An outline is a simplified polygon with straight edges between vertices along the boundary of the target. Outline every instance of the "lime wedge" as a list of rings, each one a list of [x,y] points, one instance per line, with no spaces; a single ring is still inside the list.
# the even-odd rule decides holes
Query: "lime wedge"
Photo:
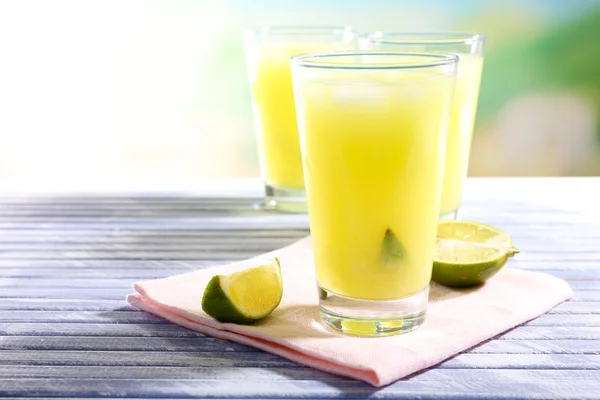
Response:
[[[441,221],[438,226],[437,241],[433,265],[432,281],[451,287],[467,287],[482,284],[498,272],[505,264],[510,257],[519,252],[517,248],[513,246],[510,236],[505,232],[497,228],[476,222],[462,221]]]
[[[278,259],[274,259],[271,263],[237,272],[227,276],[223,275],[216,275],[212,277],[205,289],[202,300],[202,309],[209,315],[221,322],[229,322],[241,324],[251,324],[269,315],[281,302],[283,291],[283,285],[280,268],[280,263]]]

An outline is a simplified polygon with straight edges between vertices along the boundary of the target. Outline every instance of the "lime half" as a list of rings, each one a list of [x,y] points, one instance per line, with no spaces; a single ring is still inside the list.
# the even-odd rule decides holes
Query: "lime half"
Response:
[[[248,269],[228,275],[216,275],[212,277],[205,289],[202,300],[202,309],[210,316],[221,322],[229,322],[241,324],[251,324],[269,315],[281,302],[283,291],[283,285],[280,268],[280,263],[278,259],[274,259],[271,263]]]
[[[462,221],[441,221],[438,226],[437,241],[433,265],[432,280],[443,285],[454,287],[468,287],[481,284],[498,272],[505,264],[510,257],[519,252],[517,248],[513,246],[510,236],[505,232],[497,228],[476,222]]]

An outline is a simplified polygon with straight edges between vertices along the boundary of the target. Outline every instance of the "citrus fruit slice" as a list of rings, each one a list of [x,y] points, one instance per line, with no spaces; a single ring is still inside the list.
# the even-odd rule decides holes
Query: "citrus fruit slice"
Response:
[[[438,225],[437,241],[433,264],[432,281],[451,287],[468,287],[481,284],[494,275],[502,268],[510,257],[519,252],[517,248],[513,246],[510,236],[505,232],[497,228],[476,222],[462,221],[440,221]]]
[[[221,322],[229,322],[241,324],[251,324],[269,315],[280,303],[283,292],[283,285],[279,260],[275,258],[272,262],[255,268],[251,268],[228,275],[216,275],[212,277],[205,289],[202,300],[202,309],[210,316]]]

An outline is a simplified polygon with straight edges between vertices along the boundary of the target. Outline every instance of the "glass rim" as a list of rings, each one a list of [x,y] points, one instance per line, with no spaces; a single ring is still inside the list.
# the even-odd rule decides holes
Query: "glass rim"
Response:
[[[271,33],[275,34],[298,35],[302,35],[335,34],[347,32],[354,32],[354,27],[343,25],[335,26],[337,25],[297,25],[299,26],[291,25],[262,25],[260,26],[248,27],[244,29],[247,32],[251,32],[257,34],[266,34]]]
[[[365,50],[363,51],[344,51],[321,53],[313,53],[297,55],[290,58],[292,64],[300,67],[330,69],[358,70],[395,69],[417,69],[438,67],[446,65],[458,64],[459,58],[456,54],[429,52],[380,51],[376,50]],[[357,64],[358,63],[328,63],[323,59],[342,57],[351,57],[353,56],[374,56],[419,57],[429,58],[428,62],[400,62],[378,63],[374,62]]]
[[[473,32],[453,31],[436,31],[394,32],[377,31],[359,35],[359,39],[366,39],[377,43],[386,44],[421,45],[427,44],[430,45],[453,45],[462,44],[469,45],[480,42],[484,42],[486,38],[485,35]]]

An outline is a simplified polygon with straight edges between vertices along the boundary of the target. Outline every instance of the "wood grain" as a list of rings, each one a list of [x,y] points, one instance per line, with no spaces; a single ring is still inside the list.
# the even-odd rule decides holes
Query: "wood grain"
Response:
[[[123,301],[134,281],[159,278],[246,258],[282,247],[308,235],[308,221],[305,215],[266,213],[256,208],[261,189],[225,190],[238,195],[226,197],[217,193],[82,194],[52,195],[0,195],[0,398],[167,398],[171,399],[208,398],[328,399],[333,398],[420,399],[600,399],[600,196],[600,178],[506,179],[470,179],[460,219],[483,221],[507,230],[522,252],[509,264],[513,267],[548,273],[568,280],[574,290],[574,298],[542,316],[414,376],[379,389],[358,382],[311,369],[254,348],[206,336],[132,309]]]

